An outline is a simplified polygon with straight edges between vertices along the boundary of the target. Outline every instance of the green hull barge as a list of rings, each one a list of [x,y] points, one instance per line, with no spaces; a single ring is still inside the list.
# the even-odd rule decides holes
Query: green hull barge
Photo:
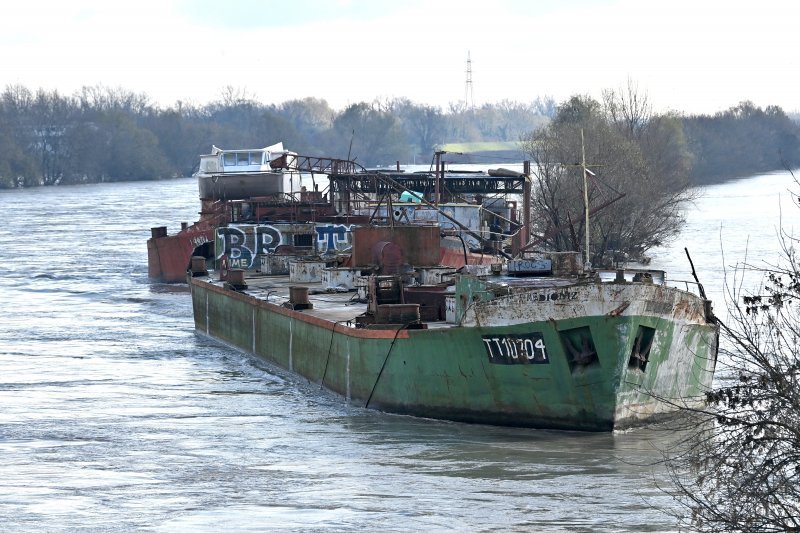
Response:
[[[299,282],[288,276],[249,275],[245,280],[243,271],[232,271],[226,282],[204,275],[200,266],[190,281],[196,329],[340,394],[351,404],[395,413],[473,423],[573,430],[610,431],[642,424],[676,411],[678,406],[700,406],[711,383],[716,362],[718,333],[709,302],[688,291],[668,286],[655,270],[645,274],[630,272],[568,276],[512,277],[525,267],[511,263],[492,272],[454,273],[439,284],[406,287],[399,276],[366,276],[355,292],[344,292],[316,282]]]

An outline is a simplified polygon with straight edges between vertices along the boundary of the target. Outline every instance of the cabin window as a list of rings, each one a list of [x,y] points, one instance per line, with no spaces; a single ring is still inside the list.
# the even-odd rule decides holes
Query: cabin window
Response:
[[[237,165],[240,166],[246,166],[250,164],[249,161],[249,154],[247,153],[238,153],[237,156]]]
[[[313,239],[314,235],[310,234],[295,234],[293,239],[295,247],[301,248],[309,248],[313,247]]]
[[[258,166],[262,165],[263,159],[263,152],[250,152],[250,164],[253,165],[258,165]]]
[[[599,363],[597,352],[593,340],[589,326],[582,327],[563,330],[559,332],[561,342],[571,371]]]
[[[226,166],[234,166],[237,164],[237,160],[236,155],[235,153],[225,153],[223,156],[223,165]]]
[[[639,325],[629,360],[628,367],[636,370],[645,371],[649,358],[655,334],[655,329],[645,326]]]

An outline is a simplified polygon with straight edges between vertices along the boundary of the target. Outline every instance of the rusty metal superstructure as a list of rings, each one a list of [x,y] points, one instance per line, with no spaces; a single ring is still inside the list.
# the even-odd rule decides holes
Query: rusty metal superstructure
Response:
[[[485,172],[449,171],[437,160],[436,171],[411,173],[383,170],[368,170],[351,161],[301,155],[288,151],[280,144],[257,150],[221,150],[215,147],[211,154],[202,156],[197,176],[201,205],[200,219],[192,225],[184,224],[179,232],[169,236],[166,227],[154,227],[148,243],[148,270],[150,278],[165,282],[184,282],[191,256],[202,256],[219,263],[224,259],[229,267],[258,270],[263,262],[285,262],[285,256],[327,256],[328,261],[346,262],[352,227],[365,225],[439,224],[442,235],[439,261],[448,266],[460,267],[469,264],[488,264],[498,255],[509,257],[502,243],[508,239],[512,254],[527,244],[526,217],[530,210],[519,203],[529,200],[529,182],[523,173],[509,171]],[[302,234],[296,229],[308,224]],[[403,199],[410,191],[412,200]]]

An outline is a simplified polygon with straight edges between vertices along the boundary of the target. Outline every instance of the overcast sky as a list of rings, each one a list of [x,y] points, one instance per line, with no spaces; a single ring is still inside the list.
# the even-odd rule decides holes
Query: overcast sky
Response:
[[[749,99],[759,106],[778,105],[788,112],[800,110],[800,38],[800,2],[764,0],[732,1],[538,0],[306,0],[260,1],[251,0],[69,1],[16,0],[2,4],[0,43],[0,85],[21,84],[31,89],[44,88],[71,94],[84,85],[105,85],[147,94],[156,103],[167,107],[179,100],[202,105],[219,98],[223,87],[231,86],[266,104],[312,96],[326,99],[333,108],[377,98],[406,97],[416,102],[443,106],[465,100],[467,56],[472,58],[472,86],[475,104],[505,100],[528,101],[550,95],[559,102],[577,93],[599,98],[602,90],[622,88],[629,79],[648,95],[656,110],[675,110],[690,113],[712,113]]]

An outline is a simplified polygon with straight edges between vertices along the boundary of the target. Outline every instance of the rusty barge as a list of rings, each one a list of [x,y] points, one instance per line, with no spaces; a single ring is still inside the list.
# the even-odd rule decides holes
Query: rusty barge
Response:
[[[672,286],[661,271],[597,271],[585,264],[578,253],[529,252],[527,206],[518,207],[504,195],[530,199],[528,171],[446,175],[437,162],[436,174],[405,175],[400,172],[349,172],[329,167],[330,186],[324,199],[315,189],[311,198],[332,211],[323,222],[315,211],[293,218],[263,197],[228,202],[228,222],[214,228],[211,255],[193,255],[189,276],[196,329],[340,394],[351,404],[397,413],[459,421],[529,427],[606,431],[642,424],[675,411],[678,405],[700,405],[711,382],[716,361],[718,330],[707,299],[684,288]],[[295,213],[309,209],[309,201],[294,202]]]
[[[661,272],[628,272],[581,274],[577,256],[552,256],[509,262],[505,268],[450,270],[422,266],[403,274],[356,274],[354,290],[346,290],[346,283],[295,281],[289,276],[246,275],[244,270],[231,271],[227,281],[204,275],[200,264],[190,281],[196,330],[251,353],[342,395],[352,404],[390,412],[468,422],[543,428],[606,431],[634,426],[675,411],[677,405],[700,405],[711,382],[716,361],[717,329],[703,300],[693,293],[666,285]],[[355,232],[355,242],[375,240],[369,227]],[[409,237],[383,233],[381,237],[399,240]],[[355,264],[372,273],[372,263],[360,265]]]

